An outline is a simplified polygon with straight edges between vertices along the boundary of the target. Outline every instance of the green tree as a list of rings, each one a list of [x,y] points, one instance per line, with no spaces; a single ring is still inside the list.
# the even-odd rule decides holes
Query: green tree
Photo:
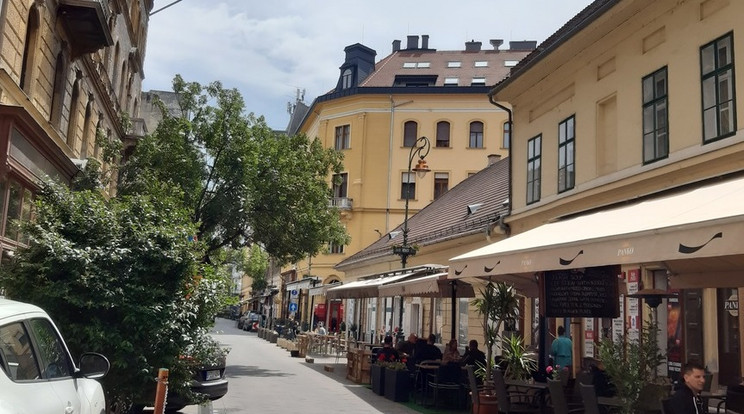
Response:
[[[308,255],[315,255],[329,242],[348,244],[348,237],[339,219],[338,211],[327,206],[331,192],[327,180],[332,173],[340,171],[342,158],[340,152],[324,148],[319,140],[309,140],[305,135],[289,136],[276,133],[267,126],[263,118],[244,114],[244,100],[236,89],[224,89],[218,81],[205,86],[185,81],[177,75],[173,83],[174,92],[178,95],[181,112],[178,116],[171,116],[161,105],[163,120],[153,134],[140,141],[129,161],[121,168],[119,189],[120,194],[160,194],[174,188],[180,189],[173,197],[181,197],[194,223],[198,223],[198,238],[205,243],[205,260],[223,248],[234,248],[258,244],[281,264],[299,260]]]
[[[78,356],[85,351],[101,352],[110,359],[113,367],[103,382],[110,401],[127,403],[144,401],[155,389],[154,378],[159,367],[169,367],[171,388],[183,391],[191,375],[189,359],[180,358],[184,355],[213,355],[217,346],[208,336],[208,328],[220,304],[218,298],[226,286],[225,281],[200,262],[203,246],[188,239],[196,230],[187,212],[170,198],[135,195],[107,200],[96,190],[72,192],[61,186],[47,184],[39,192],[36,205],[36,220],[22,226],[29,237],[29,245],[18,249],[14,259],[0,268],[0,283],[9,297],[39,305],[52,315],[66,339],[73,355]]]
[[[255,293],[262,291],[267,287],[268,283],[266,277],[266,271],[269,265],[268,256],[258,245],[254,244],[250,248],[245,262],[244,271],[252,280],[252,291]]]

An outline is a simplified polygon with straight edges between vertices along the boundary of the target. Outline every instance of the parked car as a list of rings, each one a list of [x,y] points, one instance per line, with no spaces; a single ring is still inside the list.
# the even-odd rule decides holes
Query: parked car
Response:
[[[103,388],[97,380],[104,377],[110,368],[109,361],[102,355],[94,353],[84,353],[76,367],[64,341],[58,330],[46,312],[34,305],[0,298],[0,414],[18,414],[23,413],[46,414],[72,413],[91,414],[102,414],[106,412],[106,404]]]
[[[210,400],[216,400],[223,397],[228,392],[228,382],[225,376],[226,356],[219,356],[214,363],[202,365],[195,371],[190,386],[191,391],[198,394],[203,394]],[[178,411],[189,405],[197,403],[197,401],[190,400],[188,397],[170,392],[167,397],[167,404],[164,410],[169,413]]]
[[[260,324],[261,316],[254,312],[249,312],[247,317],[243,324],[242,329],[248,331],[256,330]]]

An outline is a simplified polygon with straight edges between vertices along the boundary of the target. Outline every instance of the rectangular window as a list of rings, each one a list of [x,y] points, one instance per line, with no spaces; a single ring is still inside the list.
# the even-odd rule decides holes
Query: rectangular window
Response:
[[[444,81],[444,85],[447,86],[457,86],[458,84],[458,80],[460,80],[456,77],[446,77]]]
[[[415,68],[416,66],[416,62],[404,62],[403,64],[403,68]]]
[[[483,87],[486,83],[486,81],[485,77],[473,77],[472,79],[471,86],[476,86],[483,85]]]
[[[527,152],[527,179],[526,200],[527,204],[531,204],[540,200],[541,182],[541,134],[528,141]]]
[[[700,51],[701,66],[702,100],[703,132],[703,142],[705,143],[732,135],[736,130],[735,90],[734,83],[734,60],[733,35],[730,33],[703,46]]]
[[[575,182],[575,116],[571,116],[559,124],[558,157],[558,193],[574,188]]]
[[[435,173],[434,178],[434,199],[438,199],[442,195],[448,191],[449,179],[449,173]]]
[[[401,189],[401,199],[415,199],[415,193],[416,187],[415,179],[416,175],[414,173],[402,172]]]
[[[350,149],[350,125],[345,125],[335,127],[335,149],[338,150]]]
[[[346,198],[348,195],[347,190],[348,192],[348,173],[342,173],[338,174],[333,174],[333,194],[335,198]]]
[[[508,149],[510,146],[511,131],[511,127],[510,122],[506,121],[503,125],[503,135],[502,148]]]
[[[516,60],[505,60],[504,62],[504,66],[507,67],[513,67],[517,65],[518,63],[518,61]]]
[[[21,224],[22,222],[31,220],[34,194],[30,189],[24,187],[18,182],[11,179],[8,186],[8,195],[7,193],[8,204],[3,225],[4,232],[3,235],[8,238],[23,243],[27,243],[28,237],[21,232]],[[5,188],[4,182],[1,188]]]
[[[417,64],[417,68],[430,68],[430,62],[418,62]]]
[[[461,62],[459,61],[449,61],[447,65],[448,68],[457,68],[461,67]]]
[[[334,254],[343,254],[344,252],[344,245],[331,242],[330,244],[329,242],[329,253]]]
[[[488,61],[475,61],[474,63],[474,67],[480,68],[481,67],[488,67]]]
[[[668,157],[669,148],[668,127],[668,111],[667,90],[668,86],[667,77],[667,68],[665,67],[642,79],[643,109],[643,162],[647,163]]]
[[[403,146],[409,148],[414,146],[417,139],[418,139],[417,124],[415,121],[408,121],[404,123],[404,135]]]

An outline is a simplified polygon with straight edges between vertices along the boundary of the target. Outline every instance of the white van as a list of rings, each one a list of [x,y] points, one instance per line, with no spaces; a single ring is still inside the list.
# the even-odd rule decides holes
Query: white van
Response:
[[[104,414],[106,410],[104,391],[97,379],[104,377],[110,366],[109,362],[102,354],[86,353],[82,355],[79,366],[75,366],[68,349],[58,330],[46,312],[37,306],[0,298],[0,414],[58,414],[62,413],[89,414]]]

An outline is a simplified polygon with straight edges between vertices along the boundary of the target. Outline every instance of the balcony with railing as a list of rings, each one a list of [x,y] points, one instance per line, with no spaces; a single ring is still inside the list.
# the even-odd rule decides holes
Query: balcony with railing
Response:
[[[335,207],[341,210],[351,210],[352,208],[352,204],[353,200],[351,198],[343,197],[332,197],[330,200],[329,204],[331,207]]]
[[[59,0],[58,13],[65,29],[69,35],[74,56],[78,56],[96,51],[104,47],[113,45],[113,39],[108,26],[108,21],[110,14],[108,0]]]

